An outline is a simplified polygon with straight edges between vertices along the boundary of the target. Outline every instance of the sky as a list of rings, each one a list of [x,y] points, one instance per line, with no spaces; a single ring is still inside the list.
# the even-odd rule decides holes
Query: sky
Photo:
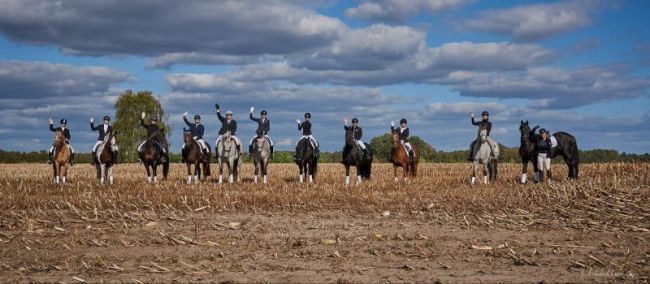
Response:
[[[467,148],[477,131],[470,123],[469,112],[489,111],[493,122],[492,137],[504,145],[518,146],[521,120],[555,131],[566,131],[576,136],[580,149],[606,148],[631,153],[644,153],[650,150],[650,21],[650,1],[545,1],[415,0],[345,1],[323,0],[265,1],[171,1],[0,0],[0,149],[26,151],[49,149],[53,135],[48,129],[48,118],[67,118],[76,151],[89,152],[98,136],[89,128],[89,117],[114,116],[114,103],[124,89],[151,91],[158,97],[174,128],[169,141],[176,152],[182,143],[182,113],[201,114],[206,128],[206,140],[213,143],[220,128],[213,105],[219,102],[223,111],[232,110],[238,123],[237,135],[247,142],[253,135],[257,124],[247,118],[252,105],[256,115],[267,109],[277,150],[290,150],[301,135],[295,121],[312,112],[313,133],[325,151],[340,150],[344,143],[343,118],[359,118],[366,142],[388,131],[392,120],[408,119],[411,134],[420,136],[436,149],[448,151]]]

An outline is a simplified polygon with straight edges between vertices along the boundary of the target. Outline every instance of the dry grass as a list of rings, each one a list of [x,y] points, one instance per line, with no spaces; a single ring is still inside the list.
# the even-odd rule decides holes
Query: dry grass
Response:
[[[76,267],[66,268],[61,264],[39,263],[51,258],[43,256],[13,262],[11,254],[22,254],[26,247],[38,247],[39,238],[30,238],[29,233],[39,232],[55,243],[58,251],[71,257],[78,248],[99,248],[141,246],[225,246],[225,242],[204,240],[202,230],[238,230],[244,227],[253,235],[269,233],[264,224],[252,226],[258,216],[306,217],[323,233],[329,232],[325,225],[318,225],[322,218],[367,225],[358,226],[399,227],[436,226],[471,232],[505,231],[510,232],[547,231],[595,234],[612,242],[599,241],[615,247],[616,238],[629,239],[637,247],[619,246],[625,253],[617,260],[603,261],[607,256],[587,249],[584,257],[570,260],[567,266],[585,270],[600,267],[615,269],[618,273],[647,281],[650,219],[650,164],[595,164],[582,166],[579,181],[565,180],[566,169],[554,165],[556,180],[546,184],[518,184],[520,164],[500,164],[499,181],[472,188],[469,184],[470,164],[422,164],[417,180],[395,183],[392,177],[392,167],[386,164],[374,165],[373,179],[358,186],[344,187],[343,166],[335,164],[320,165],[316,184],[297,184],[297,166],[288,164],[271,164],[269,185],[251,183],[252,165],[245,165],[242,169],[244,182],[232,185],[218,185],[211,181],[196,185],[186,185],[185,165],[172,165],[169,180],[153,185],[146,184],[144,170],[140,165],[120,165],[115,169],[116,182],[114,186],[99,186],[90,165],[79,165],[72,168],[67,186],[52,185],[48,165],[0,165],[0,230],[0,246],[5,247],[0,258],[0,274],[21,271],[22,276],[41,273],[40,268],[55,272],[61,270],[77,278],[61,278],[65,281],[89,280],[87,273],[97,266],[102,271],[152,273],[167,273],[172,265],[179,271],[203,271],[208,267],[196,261],[167,259],[174,251],[167,250],[153,258],[142,259],[128,254],[106,260],[106,255],[96,258],[86,256],[76,258]],[[352,246],[365,240],[355,236],[330,236],[326,241],[303,231],[314,229],[306,226],[296,234],[282,235],[287,250],[295,254],[295,247],[308,246],[318,243],[328,251],[327,258],[354,261],[355,253],[344,253],[342,242]],[[483,257],[506,259],[517,265],[540,265],[540,260],[516,252],[507,243],[499,246],[475,244],[475,251],[488,251]],[[415,247],[399,247],[421,253],[424,245],[437,246],[422,232],[413,231],[410,240]],[[126,232],[162,226],[175,233],[159,230],[147,233],[147,240]],[[129,235],[129,239],[101,238],[96,235],[81,237],[90,227],[99,231],[92,234]],[[276,267],[278,259],[268,259],[266,271],[292,271],[286,267]],[[543,242],[552,253],[568,245]],[[281,279],[268,274],[260,278],[233,278],[250,280]],[[376,216],[395,217],[395,223],[384,223]],[[497,278],[487,279],[494,281],[518,281],[526,278]],[[249,221],[218,220],[220,215]],[[444,269],[454,260],[445,260],[436,267]],[[380,254],[391,247],[375,248],[371,253]],[[568,249],[579,250],[582,245],[570,242]],[[417,265],[410,264],[396,269],[410,271]],[[292,231],[295,224],[288,222],[283,230]],[[237,267],[226,267],[225,272],[242,271]],[[333,252],[327,247],[331,243],[341,247]],[[275,241],[249,236],[261,243]],[[385,238],[364,231],[369,238]],[[562,278],[569,281],[578,281],[585,278]],[[351,280],[377,280],[371,277]],[[388,239],[398,241],[405,235]],[[297,282],[302,278],[286,279]],[[350,229],[358,233],[363,229]],[[13,280],[26,280],[18,276]],[[405,278],[423,280],[430,278]],[[450,278],[467,280],[472,278]]]

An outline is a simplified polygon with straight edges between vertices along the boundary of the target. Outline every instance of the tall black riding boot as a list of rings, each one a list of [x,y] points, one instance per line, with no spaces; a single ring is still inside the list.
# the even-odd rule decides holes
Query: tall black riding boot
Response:
[[[409,162],[413,162],[415,157],[414,151],[413,150],[409,150]]]
[[[96,152],[93,151],[91,155],[91,159],[90,164],[94,166],[96,165],[95,159],[96,157]]]
[[[181,162],[184,163],[185,163],[185,157],[184,159],[185,155],[185,150],[186,149],[182,148],[181,155]]]
[[[72,167],[75,163],[75,155],[73,152],[70,157],[70,164]]]
[[[252,159],[253,147],[253,145],[251,144],[249,144],[249,151],[248,155],[249,159]]]
[[[541,184],[544,180],[544,171],[540,171],[539,174],[539,181]]]
[[[270,157],[268,158],[273,159],[274,148],[275,147],[271,145],[270,148]]]
[[[52,164],[53,156],[53,152],[48,152],[48,159],[47,164]]]

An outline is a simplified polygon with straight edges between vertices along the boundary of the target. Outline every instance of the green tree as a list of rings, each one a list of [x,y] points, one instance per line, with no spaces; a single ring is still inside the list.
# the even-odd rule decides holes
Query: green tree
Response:
[[[370,144],[373,150],[375,160],[381,162],[385,162],[390,161],[392,148],[392,141],[390,132],[373,138],[370,142]],[[418,136],[412,136],[408,138],[411,145],[417,148],[419,152],[421,162],[427,161],[431,161],[436,154],[436,150],[429,144]]]
[[[161,105],[158,100],[154,97],[150,91],[140,91],[136,93],[131,90],[125,90],[115,103],[116,117],[113,127],[118,133],[121,160],[127,162],[132,162],[137,160],[137,147],[146,137],[146,130],[140,125],[141,113],[144,112],[148,115],[145,119],[147,124],[151,116],[157,116],[163,131],[168,138],[171,132],[171,124],[166,124],[167,118]]]

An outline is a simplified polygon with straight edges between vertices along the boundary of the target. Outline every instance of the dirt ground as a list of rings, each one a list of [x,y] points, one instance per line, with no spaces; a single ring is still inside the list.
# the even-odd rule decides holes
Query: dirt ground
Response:
[[[123,165],[118,174],[134,179],[113,188],[95,186],[90,166],[76,166],[77,175],[71,184],[64,187],[48,184],[46,168],[37,166],[42,175],[32,178],[23,173],[28,166],[0,165],[0,282],[116,282],[120,283],[179,282],[270,282],[278,283],[437,282],[475,283],[502,282],[648,282],[650,273],[648,165],[620,166],[620,175],[606,180],[582,179],[578,182],[558,181],[549,185],[515,185],[517,165],[504,166],[502,181],[476,189],[455,180],[468,178],[465,170],[460,178],[444,173],[465,165],[424,165],[421,179],[397,186],[393,182],[389,165],[377,165],[375,181],[356,188],[346,188],[338,184],[341,176],[340,165],[322,165],[323,176],[320,184],[309,186],[297,184],[286,174],[264,187],[248,183],[222,188],[213,184],[185,186],[181,167],[176,165],[173,177],[181,181],[154,186],[144,184],[134,165]],[[585,167],[585,177],[605,172],[607,168]],[[434,174],[426,175],[427,171],[439,173],[440,184],[433,184]],[[521,195],[525,190],[539,190],[537,194]],[[442,190],[455,182],[458,188]]]

